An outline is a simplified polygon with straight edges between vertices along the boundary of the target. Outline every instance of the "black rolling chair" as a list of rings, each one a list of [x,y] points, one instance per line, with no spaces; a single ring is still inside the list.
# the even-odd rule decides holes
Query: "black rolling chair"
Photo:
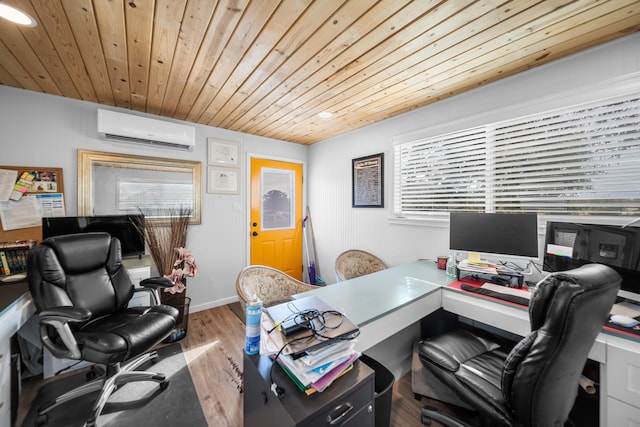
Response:
[[[602,327],[606,322],[621,282],[620,276],[611,268],[598,264],[589,264],[573,270],[550,275],[539,283],[530,301],[529,312],[532,331],[511,349],[505,348],[492,340],[464,329],[460,329],[418,343],[417,350],[423,368],[448,387],[465,403],[477,412],[484,425],[497,426],[563,426],[573,406],[578,390],[578,385],[589,351]],[[451,426],[462,426],[466,424],[434,408],[424,407],[422,411],[423,424],[430,424],[432,419]]]
[[[126,307],[135,291],[131,279],[121,262],[121,249],[119,240],[106,233],[85,233],[48,238],[28,252],[28,279],[31,294],[40,318],[40,331],[43,344],[56,357],[87,361],[96,364],[98,377],[44,405],[38,411],[38,423],[46,422],[48,413],[53,409],[78,397],[94,392],[101,391],[93,406],[91,414],[85,425],[93,425],[113,391],[124,384],[135,381],[153,381],[158,383],[163,391],[168,385],[168,381],[163,374],[134,370],[147,361],[157,359],[157,353],[148,351],[170,334],[175,324],[178,312],[175,308],[158,304],[147,307]],[[166,279],[154,281],[145,288],[154,303],[158,302],[157,289],[172,286],[172,282]]]

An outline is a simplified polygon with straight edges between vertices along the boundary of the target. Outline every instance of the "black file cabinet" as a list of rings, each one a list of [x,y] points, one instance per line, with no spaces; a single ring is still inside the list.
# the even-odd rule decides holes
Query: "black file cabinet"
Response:
[[[374,426],[375,422],[374,403],[374,371],[359,360],[354,363],[353,369],[334,381],[325,391],[314,393],[308,396],[300,390],[278,365],[274,366],[272,374],[276,384],[284,390],[284,394],[278,398],[271,390],[270,370],[273,362],[269,357],[257,355],[251,356],[244,354],[244,427],[269,425],[285,427],[302,426],[308,427],[331,426],[347,426],[351,427]]]

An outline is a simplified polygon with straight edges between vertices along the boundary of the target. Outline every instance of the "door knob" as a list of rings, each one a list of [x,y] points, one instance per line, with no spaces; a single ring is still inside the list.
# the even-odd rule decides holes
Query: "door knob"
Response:
[[[253,227],[257,227],[258,223],[257,225],[257,222],[253,222],[252,225]]]
[[[254,237],[259,235],[260,234],[256,231],[255,230],[252,234],[253,237],[254,235]]]

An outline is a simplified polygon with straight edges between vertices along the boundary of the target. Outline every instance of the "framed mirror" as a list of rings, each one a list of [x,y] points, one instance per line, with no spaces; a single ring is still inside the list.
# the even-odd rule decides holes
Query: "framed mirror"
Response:
[[[191,224],[201,224],[201,162],[185,160],[181,160],[84,150],[78,150],[78,215],[83,216],[132,214],[144,213],[146,219],[169,223],[169,218],[187,212],[191,213]]]

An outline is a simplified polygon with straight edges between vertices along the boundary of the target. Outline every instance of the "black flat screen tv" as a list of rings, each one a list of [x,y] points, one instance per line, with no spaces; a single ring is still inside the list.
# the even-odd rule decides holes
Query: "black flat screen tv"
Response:
[[[538,247],[537,214],[533,213],[516,213],[512,214],[502,213],[456,212],[450,212],[450,249],[455,250],[500,255],[507,255],[530,258],[538,258]]]
[[[617,271],[622,276],[622,281],[620,295],[640,302],[640,227],[548,221],[546,229],[543,263],[543,270],[547,272],[566,271],[590,263],[598,263],[606,265]]]
[[[120,240],[122,249],[122,254],[123,258],[139,257],[145,254],[144,223],[144,215],[110,215],[106,216],[88,216],[66,217],[46,217],[42,219],[42,229],[43,239],[55,236],[91,232],[106,232]]]

